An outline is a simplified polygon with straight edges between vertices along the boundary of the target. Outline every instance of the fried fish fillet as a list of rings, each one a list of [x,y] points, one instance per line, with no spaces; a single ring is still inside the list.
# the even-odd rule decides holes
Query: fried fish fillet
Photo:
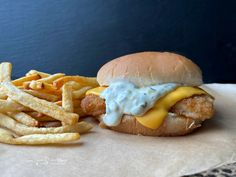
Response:
[[[170,110],[170,112],[182,116],[203,121],[207,119],[211,118],[214,113],[213,102],[213,98],[208,95],[196,95],[182,100],[176,103]],[[82,108],[85,113],[92,116],[98,116],[102,114],[105,114],[106,110],[105,100],[96,95],[93,94],[89,94],[82,100],[81,105]]]

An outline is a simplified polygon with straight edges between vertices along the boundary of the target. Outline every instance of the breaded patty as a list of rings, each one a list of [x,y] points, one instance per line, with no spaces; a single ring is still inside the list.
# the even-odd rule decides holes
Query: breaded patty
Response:
[[[213,102],[213,98],[208,95],[195,95],[195,96],[188,98],[182,100],[178,102],[171,108],[170,112],[176,113],[176,114],[194,119],[199,119],[203,121],[203,120],[208,119],[212,117],[214,113]]]
[[[87,115],[96,116],[100,115],[105,113],[106,109],[105,100],[96,95],[92,94],[90,94],[86,96],[81,102],[81,107],[82,109]]]
[[[169,111],[178,115],[183,116],[194,119],[198,119],[202,121],[206,119],[207,119],[211,118],[214,113],[213,102],[213,98],[212,98],[208,95],[196,95],[189,98],[184,99],[176,103]],[[92,116],[97,116],[103,114],[105,114],[106,109],[105,100],[96,95],[92,94],[89,94],[82,100],[81,105],[82,108],[85,113]]]

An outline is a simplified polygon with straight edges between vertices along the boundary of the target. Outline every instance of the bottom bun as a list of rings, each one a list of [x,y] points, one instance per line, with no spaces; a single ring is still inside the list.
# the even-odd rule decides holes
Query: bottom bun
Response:
[[[103,127],[109,128],[109,129],[124,133],[139,135],[150,136],[178,136],[185,135],[190,133],[197,128],[200,127],[202,122],[200,121],[170,113],[169,113],[162,125],[157,129],[154,130],[146,127],[139,123],[134,116],[127,115],[123,115],[121,123],[117,126],[112,127],[108,127],[103,123],[102,118],[104,115],[99,116],[98,118],[100,121],[100,126]]]

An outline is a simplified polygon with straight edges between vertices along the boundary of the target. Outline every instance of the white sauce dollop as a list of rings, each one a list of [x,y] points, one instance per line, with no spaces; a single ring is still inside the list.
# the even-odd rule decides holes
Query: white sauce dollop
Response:
[[[165,95],[169,92],[175,89],[179,84],[172,83],[160,84],[152,86],[144,87],[140,88],[129,82],[124,80],[120,80],[110,84],[108,88],[101,93],[100,97],[106,100],[106,113],[103,119],[104,123],[108,126],[117,126],[120,122],[123,115],[124,114],[136,116],[141,116],[145,114],[149,109],[151,109],[159,98]]]

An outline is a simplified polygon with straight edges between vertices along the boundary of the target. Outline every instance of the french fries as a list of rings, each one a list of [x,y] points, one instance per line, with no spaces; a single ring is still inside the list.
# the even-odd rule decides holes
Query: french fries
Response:
[[[26,108],[25,107],[17,103],[13,102],[9,100],[0,100],[0,112],[9,112],[22,111]]]
[[[7,93],[5,88],[0,85],[0,99],[4,99],[3,100],[7,99]]]
[[[75,141],[79,139],[80,139],[80,135],[77,133],[70,133],[52,134],[35,134],[27,135],[19,137],[14,137],[14,135],[10,131],[0,128],[0,141],[1,143],[19,145],[23,144],[28,145],[36,145],[51,144],[55,144],[68,142]]]
[[[22,77],[20,78],[12,81],[13,85],[18,86],[23,86],[23,83],[29,81],[36,80],[41,78],[39,74],[33,74],[28,76]]]
[[[86,91],[87,91],[93,87],[87,86],[89,87],[84,87],[78,90],[74,91],[73,92],[73,99],[80,99],[85,95]]]
[[[71,86],[70,86],[66,84],[64,84],[62,88],[62,107],[65,111],[69,112],[73,112],[73,104],[72,91],[73,91]]]
[[[72,113],[68,113],[63,110],[58,106],[55,104],[42,99],[36,98],[29,94],[24,92],[13,85],[9,82],[4,82],[3,85],[7,90],[8,91],[7,96],[25,106],[44,114],[52,117],[65,123],[70,125],[75,124],[78,120],[79,115]]]
[[[0,143],[13,144],[19,145],[22,144],[32,145],[43,144],[51,144],[68,142],[78,140],[81,134],[89,132],[93,126],[86,122],[78,122],[79,116],[87,116],[80,107],[81,99],[85,96],[85,92],[89,89],[97,86],[98,84],[96,78],[79,76],[67,76],[63,73],[49,74],[35,70],[31,70],[23,77],[11,81],[11,75],[12,67],[11,63],[3,62],[5,63],[0,63]]]
[[[73,90],[77,90],[82,88],[84,86],[79,83],[74,81],[70,81],[65,83],[70,86],[71,86]]]
[[[44,78],[37,80],[40,82],[51,84],[53,83],[53,81],[62,77],[66,75],[63,73],[58,73],[56,74],[51,75],[47,77],[44,77]]]
[[[6,81],[10,81],[11,79],[12,66],[11,63],[5,62],[4,62],[0,64],[0,82]]]
[[[58,100],[60,98],[56,95],[50,94],[42,92],[35,90],[31,90],[23,89],[24,92],[31,94],[31,95],[36,97],[39,98],[52,102],[54,102]]]
[[[19,135],[39,134],[44,134],[51,133],[49,134],[62,133],[83,133],[89,130],[91,126],[90,124],[82,122],[78,123],[77,123],[74,125],[64,125],[59,127],[41,128],[33,127],[29,127],[23,124],[16,122],[15,120],[4,114],[0,113],[0,126],[4,127],[10,130],[11,130]]]
[[[52,85],[50,84],[37,81],[34,80],[30,82],[25,82],[23,85],[24,88],[26,89],[39,90],[40,92],[56,95],[61,95],[62,91],[61,93],[61,90],[59,90]]]
[[[28,116],[29,115],[38,121],[42,122],[45,121],[57,121],[57,120],[49,116],[44,115],[44,114],[37,112],[27,112]]]
[[[7,112],[7,115],[13,118],[18,121],[18,122],[30,127],[37,127],[39,123],[39,122],[27,114],[23,112]]]
[[[60,88],[67,82],[72,81],[79,83],[84,86],[87,85],[87,86],[96,87],[98,86],[98,84],[96,80],[96,78],[91,77],[75,76],[66,76],[62,77],[54,81],[53,84],[55,87],[59,89]]]
[[[41,78],[45,78],[50,76],[50,74],[42,72],[35,70],[30,70],[27,74],[26,72],[26,76],[28,76],[36,74],[40,75]]]

